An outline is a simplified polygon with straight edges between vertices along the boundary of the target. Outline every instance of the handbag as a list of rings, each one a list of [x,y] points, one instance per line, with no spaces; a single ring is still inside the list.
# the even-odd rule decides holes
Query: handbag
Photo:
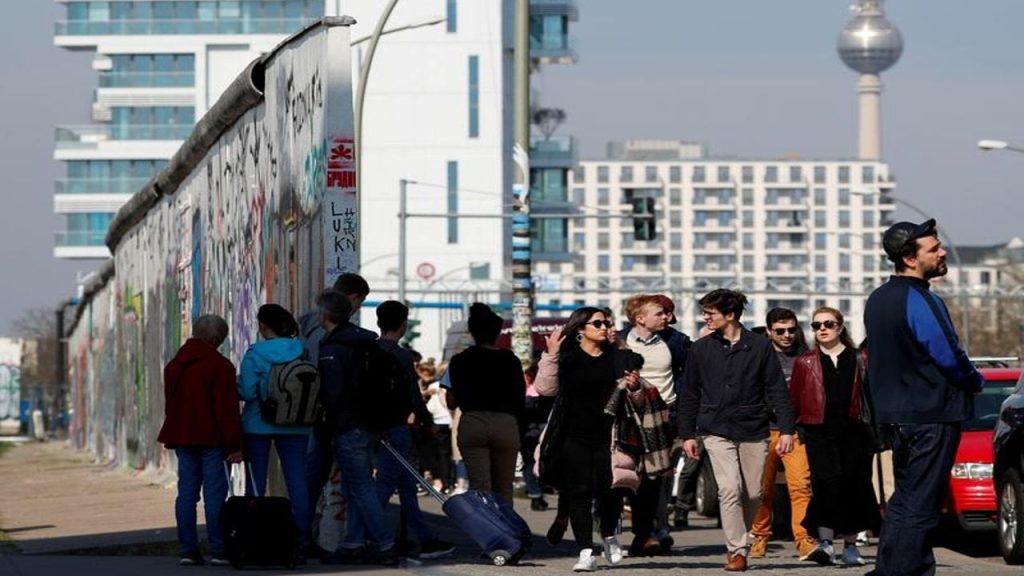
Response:
[[[873,404],[866,368],[861,351],[856,351],[857,370],[861,381],[859,393],[860,409],[858,420],[863,424],[871,451],[875,453],[883,452],[890,449],[888,439],[879,425],[875,422]]]

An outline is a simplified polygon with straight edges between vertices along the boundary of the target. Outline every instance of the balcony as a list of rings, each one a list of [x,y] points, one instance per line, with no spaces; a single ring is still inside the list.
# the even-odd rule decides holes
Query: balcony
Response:
[[[576,152],[575,139],[570,136],[558,136],[547,138],[532,136],[530,142],[530,168],[571,168],[576,162]]]
[[[107,178],[63,178],[55,180],[55,194],[59,195],[94,194],[133,194],[139,190],[149,181],[150,177],[111,177]]]
[[[192,125],[170,125],[99,125],[57,126],[55,136],[57,149],[70,149],[95,148],[100,142],[109,141],[136,141],[140,140],[179,141],[183,140],[191,133]]]
[[[318,17],[296,17],[294,18],[219,18],[215,20],[187,19],[126,19],[99,21],[77,20],[64,20],[56,22],[55,35],[59,37],[64,36],[152,35],[243,34],[285,34],[297,31]]]
[[[132,88],[141,87],[164,88],[176,88],[185,87],[190,88],[195,86],[195,73],[190,71],[169,72],[122,72],[107,71],[99,73],[99,88]]]
[[[578,18],[578,9],[576,0],[529,0],[531,15],[542,15],[563,16],[567,17],[570,21],[576,21]]]

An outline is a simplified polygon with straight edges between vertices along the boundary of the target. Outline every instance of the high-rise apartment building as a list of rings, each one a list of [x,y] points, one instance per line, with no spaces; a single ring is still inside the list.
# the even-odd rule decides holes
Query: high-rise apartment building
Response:
[[[539,272],[549,291],[537,294],[539,303],[599,303],[619,312],[623,299],[640,292],[666,293],[676,298],[680,329],[696,334],[702,321],[695,299],[715,287],[735,287],[747,293],[752,304],[742,320],[751,325],[761,324],[768,309],[777,305],[793,308],[804,321],[817,305],[831,305],[843,310],[855,327],[860,325],[864,296],[892,273],[880,247],[881,234],[890,224],[894,205],[887,195],[895,186],[885,162],[858,160],[742,160],[709,158],[700,144],[656,141],[635,141],[609,146],[609,159],[581,161],[571,177],[571,200],[587,217],[570,220],[568,231],[572,263],[546,264]],[[655,206],[655,240],[638,240],[634,234],[633,199],[652,198]]]

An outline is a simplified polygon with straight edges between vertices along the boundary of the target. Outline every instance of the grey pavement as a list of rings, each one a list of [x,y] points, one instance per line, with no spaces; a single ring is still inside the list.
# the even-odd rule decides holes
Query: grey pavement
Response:
[[[0,526],[14,542],[0,542],[0,576],[24,576],[71,574],[111,576],[145,574],[155,576],[226,570],[212,567],[177,567],[174,542],[173,511],[174,492],[163,476],[132,475],[123,470],[97,464],[85,456],[57,443],[32,444],[16,447],[0,458]],[[517,507],[535,531],[534,550],[516,567],[496,568],[480,558],[476,546],[441,514],[439,505],[428,497],[419,501],[439,536],[457,542],[457,551],[451,559],[419,562],[409,561],[400,570],[377,570],[323,566],[314,563],[295,570],[260,570],[259,574],[341,574],[358,572],[482,576],[493,576],[503,571],[518,575],[570,574],[574,559],[571,530],[565,543],[554,549],[545,544],[542,537],[555,512],[532,512],[524,500],[517,500]],[[613,570],[636,574],[723,574],[724,550],[721,533],[712,519],[696,518],[691,529],[674,533],[675,543],[671,556],[627,559]],[[781,575],[860,574],[870,569],[824,568],[798,560],[789,542],[772,542],[767,559],[752,561],[751,571]],[[972,558],[945,548],[936,549],[940,574],[1022,575],[1021,568],[1005,566],[999,558]],[[874,546],[861,549],[870,560],[874,555]],[[599,572],[610,569],[599,561]]]

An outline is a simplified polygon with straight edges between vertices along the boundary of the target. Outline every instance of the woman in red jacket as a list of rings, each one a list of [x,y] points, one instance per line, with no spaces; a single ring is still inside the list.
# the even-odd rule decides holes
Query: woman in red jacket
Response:
[[[789,389],[800,436],[806,446],[811,475],[812,497],[803,525],[810,530],[817,528],[820,542],[808,558],[824,565],[833,564],[835,552],[832,541],[836,534],[842,534],[844,541],[842,560],[845,565],[861,565],[865,563],[855,545],[857,533],[864,530],[877,530],[880,520],[871,480],[872,447],[866,426],[861,421],[861,392],[864,370],[858,351],[845,328],[843,315],[835,308],[823,307],[814,311],[812,325],[817,346],[796,360]]]

